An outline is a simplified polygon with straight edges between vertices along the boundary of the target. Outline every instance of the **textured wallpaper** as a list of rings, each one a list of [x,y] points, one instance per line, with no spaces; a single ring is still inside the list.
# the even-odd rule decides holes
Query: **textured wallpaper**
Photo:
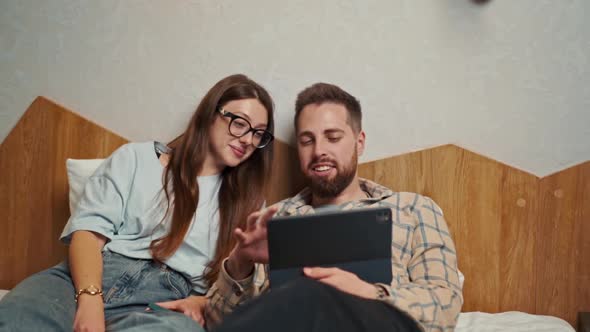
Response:
[[[169,139],[179,133],[204,92],[223,75],[244,72],[270,89],[277,107],[277,136],[285,141],[292,138],[292,113],[295,93],[318,80],[339,84],[361,100],[368,146],[362,161],[368,161],[450,142],[540,176],[590,159],[590,0],[493,0],[482,7],[467,0],[297,1],[225,1],[1,0],[0,5],[0,137],[2,141],[34,98],[44,95],[131,140]]]

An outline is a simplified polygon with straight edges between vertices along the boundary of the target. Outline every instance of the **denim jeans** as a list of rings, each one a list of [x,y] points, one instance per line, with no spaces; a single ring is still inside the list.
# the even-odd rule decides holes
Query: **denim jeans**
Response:
[[[103,254],[103,287],[106,327],[107,331],[205,331],[200,325],[182,313],[171,311],[144,311],[149,303],[175,300],[187,297],[191,291],[191,284],[180,274],[162,264],[149,260],[132,259],[106,250]],[[0,301],[0,331],[71,331],[76,310],[76,304],[74,300],[75,289],[72,281],[67,262],[63,262],[53,267],[31,276],[20,283]]]

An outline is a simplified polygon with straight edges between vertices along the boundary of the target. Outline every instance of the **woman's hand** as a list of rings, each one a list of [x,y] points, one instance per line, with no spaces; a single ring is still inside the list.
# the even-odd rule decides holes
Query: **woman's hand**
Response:
[[[155,303],[163,308],[175,311],[182,313],[197,322],[202,326],[205,327],[204,311],[207,304],[208,300],[205,296],[190,296],[183,299],[172,301],[165,302],[161,302]]]
[[[98,295],[93,296],[86,294],[81,294],[78,300],[78,306],[74,321],[73,330],[77,332],[85,331],[100,332],[106,331],[105,330],[104,303],[102,297]]]

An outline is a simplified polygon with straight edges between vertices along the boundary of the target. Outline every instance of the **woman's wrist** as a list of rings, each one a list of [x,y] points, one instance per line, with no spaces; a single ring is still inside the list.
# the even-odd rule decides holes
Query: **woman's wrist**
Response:
[[[78,298],[78,308],[83,307],[92,306],[96,306],[98,305],[102,307],[104,306],[104,304],[102,296],[94,295],[83,293]]]

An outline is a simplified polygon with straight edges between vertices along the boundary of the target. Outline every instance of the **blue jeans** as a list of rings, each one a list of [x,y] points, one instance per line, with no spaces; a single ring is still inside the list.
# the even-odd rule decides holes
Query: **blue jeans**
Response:
[[[182,313],[171,311],[145,311],[148,303],[181,299],[188,296],[192,287],[189,281],[180,274],[164,265],[150,260],[134,259],[106,251],[103,255],[103,286],[106,327],[107,331],[205,331],[200,325]],[[56,266],[31,276],[20,283],[0,301],[0,331],[71,331],[76,310],[76,304],[74,300],[75,289],[71,278],[67,262],[62,262]]]

